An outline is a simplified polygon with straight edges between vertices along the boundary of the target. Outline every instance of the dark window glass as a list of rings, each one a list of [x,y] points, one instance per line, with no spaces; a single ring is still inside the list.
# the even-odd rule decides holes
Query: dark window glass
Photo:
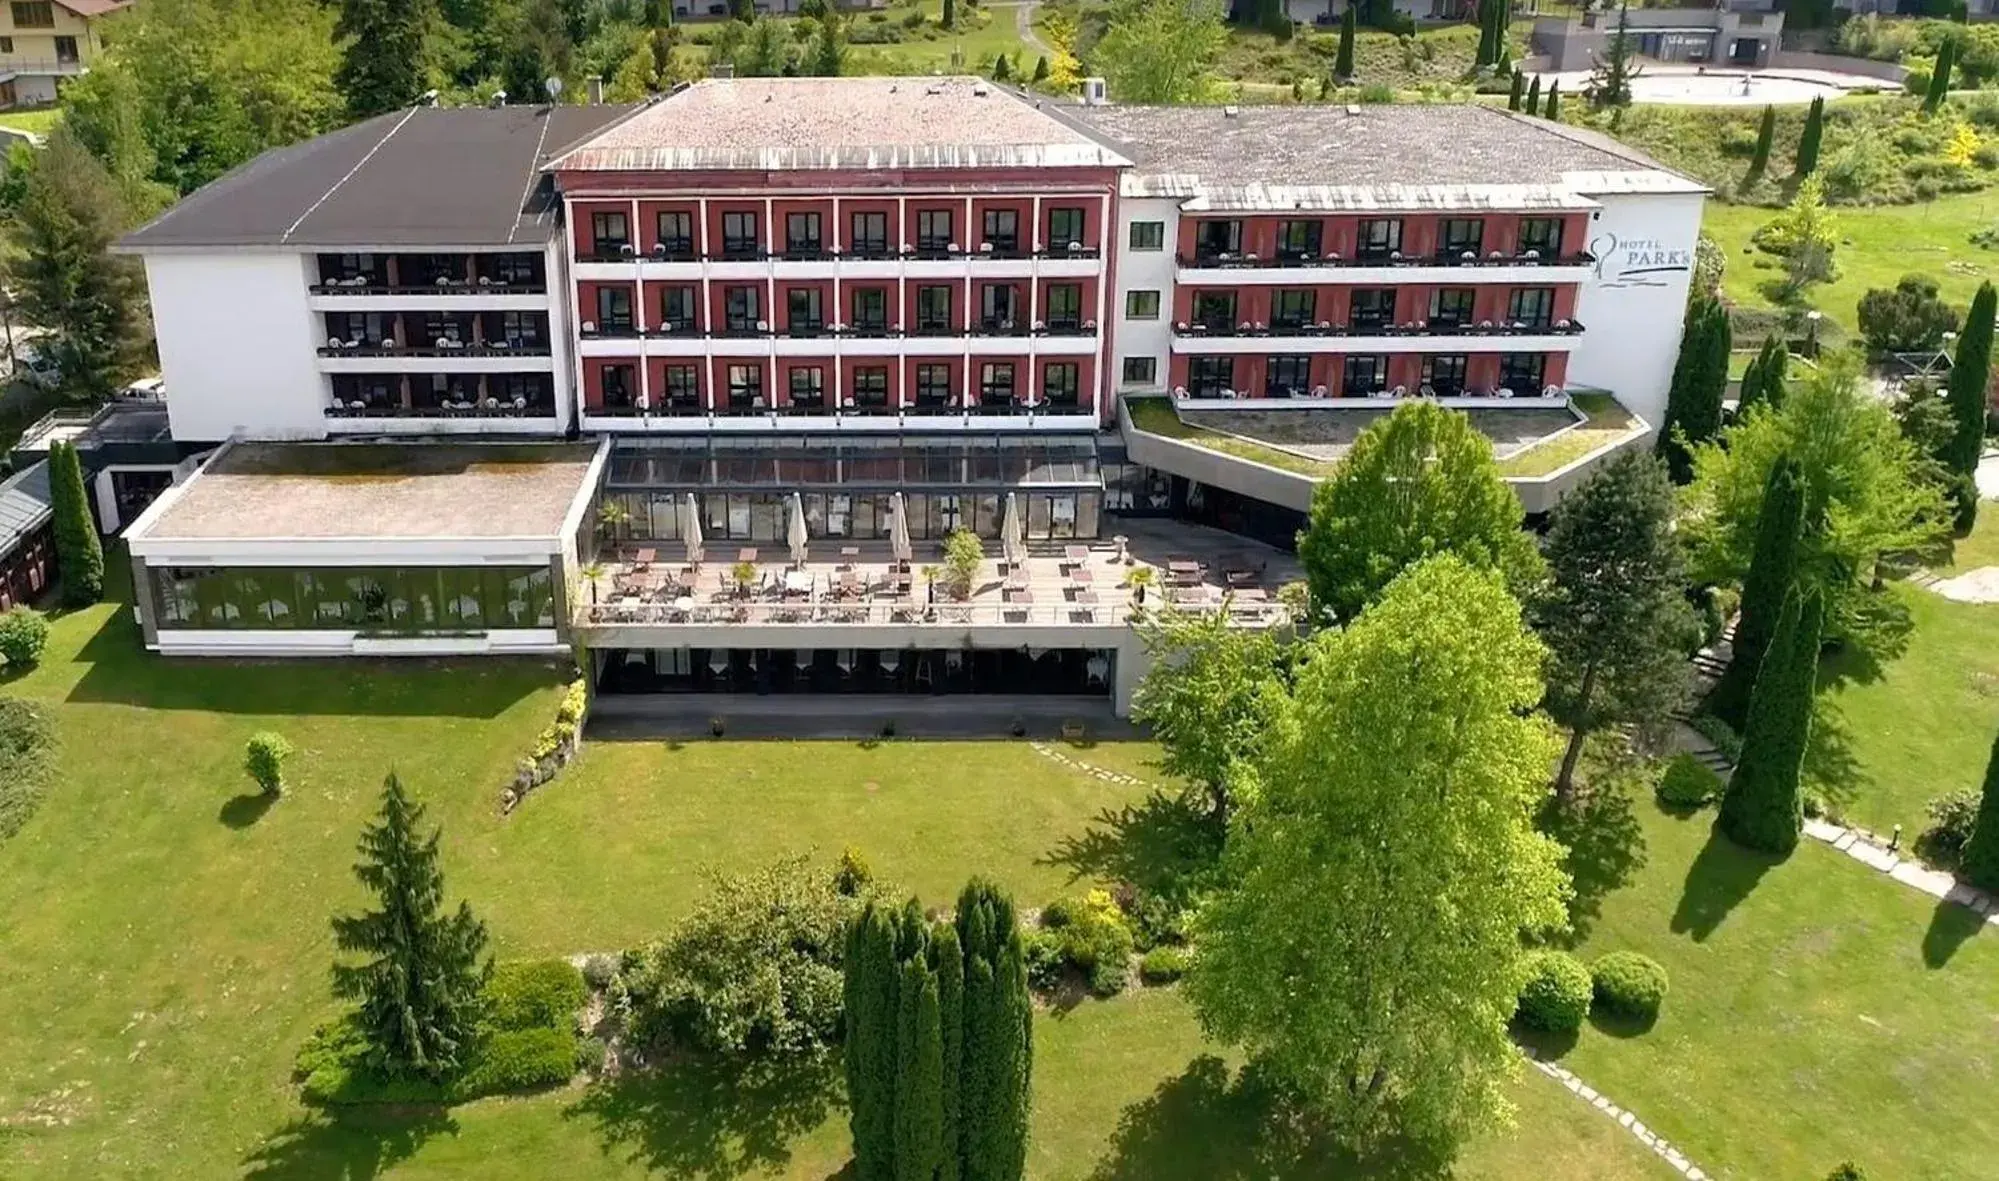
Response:
[[[1545,355],[1538,353],[1502,354],[1498,380],[1499,385],[1521,396],[1538,395],[1545,386]]]
[[[887,367],[869,366],[855,369],[853,373],[854,391],[853,395],[855,403],[860,406],[887,406],[888,372]]]
[[[729,365],[726,373],[729,402],[733,406],[760,400],[762,396],[762,368],[755,365]]]
[[[1323,228],[1323,222],[1316,220],[1289,220],[1280,224],[1277,242],[1278,257],[1287,258],[1316,257],[1320,252]]]
[[[1310,289],[1281,289],[1274,292],[1271,327],[1295,328],[1307,326],[1315,322],[1316,292]]]
[[[597,330],[601,333],[608,333],[631,330],[633,326],[632,313],[632,294],[630,288],[606,286],[597,288]]]
[[[725,212],[723,216],[723,257],[737,259],[753,259],[762,254],[757,215],[752,212]]]
[[[1515,290],[1509,295],[1508,310],[1508,320],[1532,327],[1547,327],[1552,321],[1554,306],[1554,291],[1550,288],[1524,288]]]
[[[981,326],[989,331],[1011,331],[1017,324],[1017,289],[1009,284],[985,284],[981,290]]]
[[[1432,294],[1429,315],[1429,324],[1434,327],[1462,327],[1473,323],[1475,294],[1474,289],[1464,288],[1436,289]]]
[[[1479,254],[1483,239],[1483,221],[1479,219],[1449,218],[1443,220],[1439,241],[1439,254],[1455,259],[1466,253]]]
[[[691,287],[666,287],[661,290],[661,330],[666,331],[687,331],[696,327],[695,302],[695,289]]]
[[[617,256],[628,250],[631,245],[628,215],[622,212],[594,212],[592,216],[592,230],[595,253],[599,256]]]
[[[1539,257],[1552,259],[1561,255],[1562,223],[1559,218],[1525,218],[1520,221],[1516,253],[1522,256],[1534,251]]]
[[[787,294],[787,320],[786,331],[792,334],[817,333],[824,330],[824,323],[820,288],[791,288]]]
[[[1234,389],[1234,358],[1227,356],[1196,356],[1189,360],[1188,391],[1191,396],[1202,397],[1216,397],[1223,389]]]
[[[979,394],[982,403],[993,403],[1011,400],[1015,391],[1015,365],[1011,362],[989,362],[981,367]]]
[[[1393,288],[1355,289],[1351,297],[1350,328],[1364,330],[1378,329],[1394,324],[1396,292]]]
[[[1227,331],[1236,327],[1236,294],[1232,291],[1199,291],[1194,294],[1192,305],[1193,321],[1204,326],[1211,331]]]
[[[1080,369],[1078,364],[1071,362],[1049,362],[1044,365],[1043,372],[1042,393],[1045,400],[1053,404],[1073,406],[1078,403],[1080,386]]]
[[[1425,356],[1422,368],[1422,381],[1439,395],[1451,396],[1464,392],[1467,357],[1462,354],[1432,354]]]
[[[1080,244],[1084,241],[1085,217],[1083,208],[1051,208],[1049,215],[1048,249],[1052,251],[1066,251],[1071,244]]]
[[[1267,358],[1266,373],[1266,395],[1273,398],[1304,396],[1310,392],[1310,357],[1305,355],[1280,355]]]
[[[1149,356],[1123,358],[1122,366],[1123,382],[1135,384],[1151,384],[1156,381],[1157,361],[1155,357]]]
[[[754,287],[730,287],[725,290],[725,329],[730,332],[741,333],[764,330],[759,327],[760,317],[760,290]]]
[[[995,253],[1011,253],[1019,251],[1019,216],[1016,211],[1008,209],[989,209],[984,211],[981,244],[982,251],[988,247]]]
[[[1387,364],[1385,355],[1349,355],[1344,360],[1341,393],[1347,396],[1364,396],[1379,393],[1385,389]]]
[[[1051,328],[1064,329],[1075,329],[1081,327],[1082,311],[1082,289],[1080,284],[1054,284],[1049,287],[1047,294],[1046,322]]]
[[[1137,320],[1152,320],[1158,318],[1160,306],[1160,292],[1156,290],[1132,290],[1127,293],[1126,318]]]
[[[824,370],[820,366],[796,367],[789,370],[788,391],[791,404],[795,406],[824,406]]]
[[[917,249],[926,252],[945,252],[954,244],[953,232],[953,216],[951,210],[920,210],[917,215]]]
[[[946,403],[952,396],[952,378],[951,367],[946,364],[922,364],[917,367],[915,393],[918,404],[929,405]]]
[[[856,288],[852,290],[850,327],[856,331],[879,332],[887,330],[887,291],[882,288]]]
[[[1130,227],[1129,236],[1130,248],[1135,251],[1155,251],[1163,249],[1164,237],[1164,222],[1133,222]]]
[[[919,331],[948,332],[954,329],[952,314],[952,287],[939,285],[919,287],[917,295],[917,327]]]
[[[1232,255],[1240,251],[1242,224],[1239,220],[1207,220],[1196,223],[1195,252],[1197,258],[1216,258],[1223,255]]]
[[[1361,258],[1384,258],[1400,250],[1402,238],[1402,222],[1398,219],[1366,219],[1359,222],[1356,249]]]
[[[823,252],[820,215],[816,212],[794,212],[786,215],[786,254],[793,257],[817,257]]]
[[[658,244],[661,252],[670,256],[690,256],[694,253],[693,221],[691,213],[684,211],[664,211],[657,215]]]
[[[633,365],[605,365],[601,371],[603,399],[606,405],[620,407],[631,405],[636,387]]]
[[[883,212],[856,212],[851,215],[851,249],[854,254],[879,256],[889,253],[887,214]]]
[[[55,27],[52,3],[48,0],[15,0],[11,7],[14,26],[18,29],[46,29]]]
[[[698,407],[700,403],[698,367],[693,365],[668,365],[664,371],[666,401],[669,405],[684,408]]]

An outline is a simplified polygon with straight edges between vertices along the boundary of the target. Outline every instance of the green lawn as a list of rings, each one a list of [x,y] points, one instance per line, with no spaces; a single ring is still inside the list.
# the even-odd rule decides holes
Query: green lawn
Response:
[[[1946,299],[1963,306],[1981,281],[1999,275],[1999,254],[1971,245],[1968,234],[1999,222],[1999,189],[1976,193],[1954,194],[1916,205],[1835,208],[1834,213],[1841,240],[1835,251],[1836,279],[1811,290],[1807,301],[1849,332],[1855,330],[1857,301],[1867,289],[1892,287],[1904,274],[1920,273],[1937,281]],[[1731,301],[1751,307],[1774,308],[1767,286],[1782,275],[1778,259],[1750,247],[1750,234],[1773,218],[1773,209],[1709,202],[1703,226],[1723,246],[1727,261],[1723,288]]]
[[[0,112],[0,126],[44,136],[51,131],[61,115],[61,107],[51,107],[39,109]]]

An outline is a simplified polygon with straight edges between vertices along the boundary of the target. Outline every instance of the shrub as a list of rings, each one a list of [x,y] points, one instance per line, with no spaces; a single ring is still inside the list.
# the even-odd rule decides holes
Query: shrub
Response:
[[[945,588],[958,599],[968,598],[984,557],[983,545],[975,533],[960,529],[952,532],[946,539],[944,547]]]
[[[1725,720],[1712,714],[1699,714],[1691,720],[1690,725],[1698,733],[1705,738],[1733,763],[1739,761],[1742,751],[1742,738]]]
[[[49,626],[45,616],[33,608],[22,605],[11,608],[0,616],[0,659],[17,671],[36,664],[44,651],[49,633]]]
[[[1960,315],[1940,298],[1937,281],[1922,275],[1904,275],[1893,289],[1870,289],[1859,299],[1857,312],[1859,326],[1870,347],[1877,352],[1926,350],[1940,346],[1946,333],[1957,331]]]
[[[1057,936],[1065,961],[1087,977],[1092,991],[1100,995],[1112,995],[1123,990],[1129,979],[1131,957],[1135,949],[1135,940],[1129,922],[1108,891],[1093,890],[1082,900],[1057,900],[1044,909],[1041,922]]]
[[[535,1026],[569,1029],[588,996],[583,972],[563,959],[545,959],[500,963],[484,989],[486,1023],[497,1029],[522,1029]]]
[[[1527,953],[1524,982],[1519,993],[1517,1016],[1522,1023],[1532,1028],[1555,1033],[1572,1033],[1580,1028],[1591,1003],[1593,986],[1590,973],[1576,957],[1564,951],[1545,949]]]
[[[1662,965],[1638,952],[1618,951],[1598,957],[1591,969],[1594,1002],[1612,1014],[1647,1021],[1654,1019],[1668,990],[1668,975]]]
[[[572,1030],[539,1027],[489,1032],[473,1055],[465,1074],[451,1090],[454,1098],[467,1098],[503,1092],[558,1085],[567,1082],[577,1069],[578,1040]]]
[[[1051,930],[1037,930],[1026,932],[1023,942],[1024,962],[1030,986],[1042,990],[1052,990],[1060,986],[1067,962],[1061,937]]]
[[[1922,836],[1926,851],[1945,860],[1957,858],[1969,840],[1976,821],[1980,800],[1979,792],[1968,789],[1958,789],[1932,799],[1926,807],[1931,823]]]
[[[1167,945],[1153,948],[1141,959],[1140,976],[1147,984],[1164,984],[1178,980],[1186,971],[1189,959],[1188,951],[1183,947]]]
[[[53,777],[55,734],[52,724],[37,707],[14,698],[0,698],[0,839],[11,836],[25,824],[39,805]]]
[[[1826,1181],[1866,1181],[1866,1174],[1854,1161],[1847,1160],[1834,1167],[1827,1175]]]
[[[1656,794],[1660,803],[1672,808],[1695,809],[1712,802],[1722,794],[1724,784],[1716,773],[1700,763],[1691,754],[1679,753],[1669,760],[1656,788]]]
[[[618,961],[616,957],[602,953],[586,956],[581,971],[586,985],[592,990],[601,991],[609,987],[613,981],[618,971]]]
[[[252,735],[245,745],[244,770],[266,795],[279,795],[282,790],[282,763],[294,752],[291,744],[280,734],[270,731],[261,731]]]

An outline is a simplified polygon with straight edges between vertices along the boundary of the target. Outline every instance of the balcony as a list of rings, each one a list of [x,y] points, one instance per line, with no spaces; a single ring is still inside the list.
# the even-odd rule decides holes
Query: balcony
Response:
[[[556,412],[552,403],[538,403],[519,398],[503,402],[495,397],[475,401],[448,401],[432,406],[402,406],[356,400],[344,403],[336,402],[326,407],[324,413],[329,419],[500,419],[553,418]]]
[[[545,357],[551,355],[551,346],[547,341],[513,343],[501,341],[444,344],[440,342],[411,346],[402,345],[393,340],[340,342],[337,338],[330,338],[328,344],[318,349],[318,355],[323,358],[478,358]]]
[[[646,280],[756,278],[768,276],[798,279],[846,277],[879,278],[939,276],[977,272],[997,277],[1086,276],[1102,272],[1102,248],[1084,244],[1036,249],[992,243],[986,248],[910,243],[898,248],[872,245],[850,248],[767,250],[757,245],[706,251],[659,249],[646,252],[627,244],[578,253],[577,279],[628,280],[635,265]]]
[[[845,356],[957,356],[969,352],[1048,356],[1089,355],[1095,351],[1099,327],[1094,320],[1056,322],[976,321],[968,328],[953,327],[904,329],[899,326],[856,328],[843,323],[825,324],[802,330],[784,331],[766,321],[709,331],[690,325],[663,326],[642,332],[626,325],[607,332],[592,322],[582,324],[583,355],[622,355],[633,351],[615,342],[643,339],[642,353],[655,356],[724,356],[742,352],[744,342],[762,342],[750,350],[784,356],[840,355]]]
[[[1252,354],[1275,351],[1317,353],[1379,352],[1541,352],[1573,350],[1585,329],[1581,322],[1565,319],[1544,323],[1516,321],[1370,323],[1335,325],[1323,321],[1296,325],[1268,325],[1258,322],[1223,323],[1181,322],[1174,324],[1172,348],[1175,352]]]
[[[1592,276],[1595,259],[1590,253],[1557,254],[1531,250],[1520,253],[1462,251],[1453,253],[1405,254],[1399,251],[1369,252],[1355,255],[1300,253],[1261,257],[1254,253],[1202,252],[1178,256],[1179,280],[1190,283],[1237,284],[1277,284],[1387,282],[1491,283],[1580,282]]]

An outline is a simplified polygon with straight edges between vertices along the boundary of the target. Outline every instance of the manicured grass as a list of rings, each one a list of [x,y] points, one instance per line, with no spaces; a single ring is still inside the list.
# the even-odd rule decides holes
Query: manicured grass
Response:
[[[1191,442],[1214,451],[1299,474],[1320,478],[1331,476],[1337,467],[1334,463],[1314,460],[1286,451],[1184,422],[1167,399],[1161,398],[1134,398],[1126,400],[1134,423],[1139,429],[1166,437]]]
[[[1836,208],[1834,212],[1841,240],[1834,253],[1837,275],[1832,282],[1809,289],[1808,302],[1850,333],[1856,330],[1856,305],[1862,293],[1873,288],[1890,288],[1905,274],[1922,274],[1936,281],[1945,298],[1962,308],[1980,282],[1999,275],[1999,254],[1970,244],[1968,234],[1999,222],[1999,191],[1949,195],[1917,205]],[[1775,308],[1768,286],[1782,277],[1780,260],[1752,248],[1750,236],[1775,215],[1771,209],[1709,201],[1703,228],[1723,246],[1727,260],[1723,287],[1729,300],[1749,307]]]
[[[1586,421],[1572,430],[1498,461],[1498,470],[1502,477],[1535,477],[1549,475],[1632,433],[1637,419],[1608,393],[1582,393],[1574,396],[1573,402],[1586,416]]]
[[[1817,1178],[1850,1157],[1875,1177],[1988,1179],[1999,1175],[1999,1127],[1979,1113],[1998,1059],[1990,1032],[1999,1007],[1999,928],[1983,927],[1970,911],[1937,902],[1809,839],[1780,865],[1711,836],[1712,808],[1685,820],[1667,816],[1646,799],[1626,823],[1603,826],[1628,838],[1606,843],[1643,861],[1626,885],[1603,900],[1582,953],[1632,949],[1654,957],[1671,972],[1671,988],[1656,1026],[1647,1032],[1588,1025],[1563,1061],[1716,1174],[1730,1177]]]
[[[0,126],[39,135],[46,135],[52,130],[62,114],[60,106],[38,109],[0,112]]]

